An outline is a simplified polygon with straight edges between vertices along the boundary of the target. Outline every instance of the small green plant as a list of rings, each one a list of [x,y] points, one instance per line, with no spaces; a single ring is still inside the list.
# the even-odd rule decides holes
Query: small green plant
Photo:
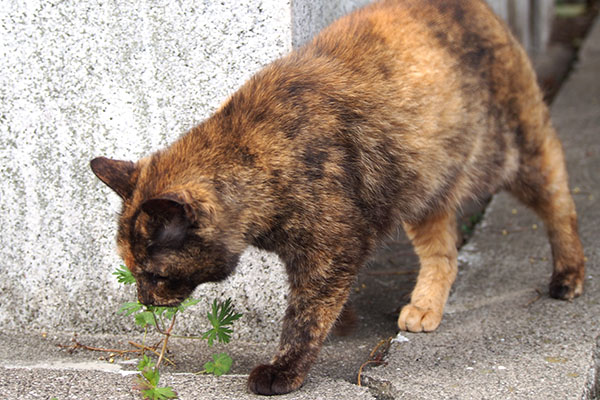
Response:
[[[201,372],[211,373],[217,376],[220,376],[229,371],[232,364],[232,358],[225,353],[220,353],[212,356],[213,360],[208,362],[204,364],[204,371]]]
[[[222,343],[229,343],[233,330],[227,326],[232,325],[234,321],[240,318],[243,314],[234,313],[231,303],[231,299],[227,299],[224,303],[218,303],[215,299],[212,305],[212,312],[208,312],[207,316],[213,328],[203,334],[202,337],[208,340],[208,344],[212,346],[215,339]]]
[[[222,343],[229,343],[233,331],[231,327],[234,321],[240,318],[242,314],[234,312],[231,299],[219,302],[215,299],[212,304],[212,309],[207,313],[207,317],[213,327],[200,336],[180,336],[172,333],[177,315],[200,301],[196,299],[188,298],[176,307],[161,307],[144,305],[139,302],[130,302],[123,304],[118,312],[127,316],[134,315],[135,324],[145,329],[144,340],[149,328],[153,327],[164,336],[162,343],[162,348],[155,364],[145,353],[137,368],[140,372],[136,379],[144,399],[156,400],[171,399],[178,397],[172,388],[158,386],[160,377],[159,367],[163,360],[173,363],[165,357],[168,341],[172,337],[190,339],[200,339],[207,340],[211,348],[215,341]],[[209,373],[220,376],[226,373],[230,370],[233,361],[230,356],[225,353],[220,353],[212,356],[213,360],[204,364],[204,370],[199,373]],[[128,285],[135,283],[135,279],[126,266],[122,266],[113,272],[119,282]],[[147,348],[142,343],[142,349]]]
[[[483,217],[483,212],[479,212],[472,215],[468,216],[468,219],[463,217],[463,221],[460,226],[461,231],[464,235],[469,236],[473,233],[474,230],[476,225],[481,221]]]
[[[136,377],[140,389],[145,399],[158,400],[177,398],[177,395],[171,387],[159,387],[158,385],[160,377],[159,371],[155,364],[151,360],[148,356],[144,354],[137,367],[141,374]]]
[[[131,284],[135,284],[135,279],[129,270],[126,266],[121,265],[119,269],[118,267],[112,274],[115,275],[119,283],[122,283],[127,285]]]

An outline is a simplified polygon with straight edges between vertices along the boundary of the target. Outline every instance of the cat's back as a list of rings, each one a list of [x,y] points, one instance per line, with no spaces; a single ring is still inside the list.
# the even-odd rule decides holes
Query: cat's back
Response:
[[[488,89],[492,86],[498,87],[515,86],[512,82],[528,85],[534,77],[526,54],[506,26],[483,0],[384,0],[372,4],[337,21],[327,28],[309,44],[310,54],[326,54],[367,74],[371,80],[397,84],[400,90],[408,87],[417,93],[422,86],[430,97],[435,86],[453,93]]]
[[[339,19],[323,30],[309,45],[328,51],[340,57],[348,56],[352,60],[382,49],[381,44],[397,56],[401,53],[412,52],[413,58],[406,56],[405,60],[415,60],[422,56],[421,51],[431,56],[432,52],[441,51],[452,57],[466,55],[475,50],[482,53],[482,47],[488,50],[497,50],[501,47],[512,47],[516,45],[504,22],[498,18],[484,0],[382,0],[370,4]],[[464,66],[474,67],[475,56],[464,60]]]
[[[496,191],[514,177],[518,162],[518,132],[524,131],[520,127],[533,117],[542,120],[546,109],[526,54],[506,26],[483,0],[386,0],[372,4],[337,21],[320,33],[316,38],[285,61],[299,70],[299,76],[316,78],[327,94],[327,105],[315,107],[315,115],[322,109],[331,110],[341,123],[340,127],[328,124],[322,130],[312,129],[310,141],[333,132],[341,139],[349,137],[358,149],[359,167],[367,182],[385,182],[381,176],[372,173],[369,165],[377,164],[399,176],[410,177],[411,187],[400,189],[403,198],[423,198],[424,202],[408,201],[405,206],[413,215],[422,213],[413,205],[418,203],[427,206],[460,202],[466,197],[475,197]],[[373,188],[372,193],[383,192]]]
[[[528,113],[541,120],[544,108],[531,67],[522,48],[483,0],[383,0],[337,20],[306,45],[264,68],[230,98],[206,125],[184,140],[204,152],[199,143],[210,141],[228,144],[217,151],[211,147],[210,157],[202,157],[203,168],[223,169],[223,161],[239,155],[230,149],[251,149],[255,164],[267,171],[306,171],[277,178],[284,184],[296,187],[311,187],[330,194],[341,188],[349,198],[360,198],[367,219],[401,212],[400,219],[417,218],[434,208],[454,207],[467,197],[479,197],[499,189],[515,175],[519,156],[516,136]]]

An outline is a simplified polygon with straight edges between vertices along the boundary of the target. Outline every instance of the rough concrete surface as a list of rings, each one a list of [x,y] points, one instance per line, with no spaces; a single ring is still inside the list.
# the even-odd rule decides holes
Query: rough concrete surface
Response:
[[[0,399],[50,399],[55,396],[58,400],[103,399],[135,399],[140,398],[135,389],[135,368],[139,355],[126,359],[110,353],[62,349],[58,345],[70,346],[72,335],[48,333],[44,338],[41,334],[31,335],[0,335]],[[275,343],[233,341],[225,347],[218,345],[210,349],[204,341],[196,342],[185,340],[172,339],[168,357],[177,363],[176,367],[162,365],[161,385],[171,385],[182,399],[260,399],[246,391],[246,381],[249,371],[259,362],[267,362],[276,349]],[[322,355],[323,360],[300,391],[280,397],[284,399],[337,399],[341,397],[351,399],[374,399],[367,389],[353,385],[344,373],[359,370],[353,359],[356,349],[340,342],[330,345]],[[77,335],[78,342],[91,346],[110,349],[127,349],[129,340],[141,342],[142,334],[125,336],[105,335]],[[234,364],[229,374],[218,378],[206,375],[193,375],[203,369],[203,364],[210,360],[210,355],[225,351],[234,359]],[[147,338],[147,343],[155,343],[159,337]],[[369,350],[363,341],[363,353]],[[112,356],[115,362],[108,362]]]
[[[310,40],[316,34],[322,29],[341,16],[349,13],[355,9],[370,3],[370,0],[336,0],[330,1],[298,0],[292,0],[292,41],[293,47],[298,47]]]

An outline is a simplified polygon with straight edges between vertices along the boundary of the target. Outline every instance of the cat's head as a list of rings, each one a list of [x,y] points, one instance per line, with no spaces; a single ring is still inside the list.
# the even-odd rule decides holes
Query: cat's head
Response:
[[[102,157],[91,160],[91,168],[98,178],[116,192],[123,199],[123,206],[119,221],[117,243],[120,254],[137,281],[138,298],[144,305],[173,306],[185,300],[200,283],[225,279],[233,270],[239,258],[239,251],[233,250],[223,226],[225,215],[210,184],[206,182],[174,183],[172,172],[158,170],[148,158],[135,163],[108,159]]]

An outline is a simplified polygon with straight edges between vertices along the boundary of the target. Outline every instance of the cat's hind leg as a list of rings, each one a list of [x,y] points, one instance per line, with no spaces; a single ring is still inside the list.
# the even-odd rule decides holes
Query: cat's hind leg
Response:
[[[570,193],[567,175],[562,147],[551,126],[547,123],[546,130],[547,135],[536,144],[529,141],[522,151],[520,167],[516,178],[509,188],[512,194],[536,212],[545,223],[551,246],[554,267],[549,290],[550,296],[554,298],[569,300],[580,295],[583,291],[584,271],[584,255],[577,229],[577,217],[574,202]]]
[[[404,228],[415,249],[420,261],[420,269],[415,287],[411,295],[410,303],[402,308],[398,321],[398,325],[401,330],[416,332],[436,330],[441,321],[444,307],[451,287],[457,275],[456,222],[455,212],[447,212],[444,214],[431,216],[417,224],[404,223]]]

